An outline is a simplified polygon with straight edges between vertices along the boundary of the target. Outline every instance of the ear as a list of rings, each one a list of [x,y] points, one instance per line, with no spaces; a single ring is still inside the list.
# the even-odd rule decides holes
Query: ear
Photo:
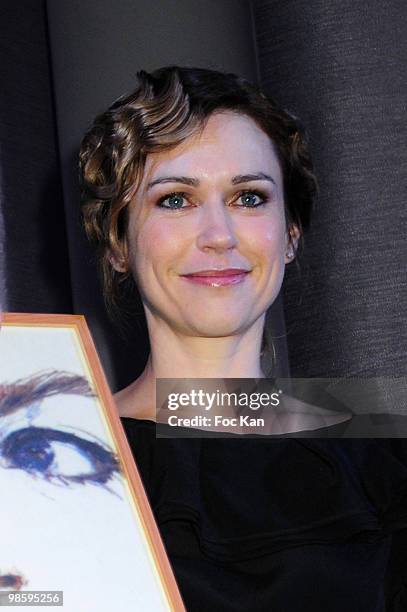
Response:
[[[128,270],[128,263],[127,250],[124,244],[120,250],[112,250],[114,249],[109,250],[108,258],[110,263],[116,272],[122,273],[126,273]]]
[[[293,223],[294,224],[290,224],[289,229],[286,233],[286,244],[285,261],[285,265],[293,261],[295,257],[298,246],[298,244],[301,234],[301,232],[297,225]]]

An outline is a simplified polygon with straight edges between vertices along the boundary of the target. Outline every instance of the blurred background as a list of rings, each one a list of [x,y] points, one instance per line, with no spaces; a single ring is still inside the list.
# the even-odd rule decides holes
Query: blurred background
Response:
[[[288,266],[282,292],[269,314],[267,326],[277,348],[277,375],[299,377],[366,377],[378,379],[374,395],[396,405],[397,399],[382,378],[407,376],[407,244],[406,240],[407,152],[407,5],[404,0],[259,0],[48,0],[18,0],[0,3],[1,93],[0,104],[0,301],[5,311],[20,312],[78,313],[86,316],[113,391],[124,386],[141,373],[148,355],[148,339],[142,313],[124,338],[106,317],[94,257],[81,228],[76,158],[81,137],[95,115],[136,84],[136,71],[176,64],[232,71],[258,83],[292,113],[300,117],[307,130],[321,189],[300,267]]]

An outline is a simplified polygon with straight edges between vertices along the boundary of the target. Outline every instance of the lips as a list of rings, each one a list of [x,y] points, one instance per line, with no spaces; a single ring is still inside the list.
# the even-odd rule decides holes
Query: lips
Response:
[[[208,270],[204,270],[191,273],[182,276],[199,276],[203,277],[212,276],[220,277],[248,273],[249,271],[244,269],[236,268],[230,268],[228,269],[223,269],[215,270],[217,269]]]
[[[237,284],[243,282],[245,278],[251,271],[238,268],[227,268],[229,269],[209,270],[203,270],[183,275],[181,277],[191,282],[199,284],[217,287]]]

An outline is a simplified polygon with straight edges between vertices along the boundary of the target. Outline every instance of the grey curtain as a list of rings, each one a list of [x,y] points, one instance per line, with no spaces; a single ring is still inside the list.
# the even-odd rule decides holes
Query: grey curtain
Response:
[[[307,245],[301,278],[291,268],[285,282],[286,317],[292,376],[407,376],[407,248],[406,244],[407,216],[406,202],[407,190],[407,42],[407,3],[396,0],[357,2],[349,0],[273,1],[254,2],[257,46],[263,85],[287,107],[301,117],[309,132],[320,184],[320,194],[312,229],[306,240]]]
[[[268,325],[276,343],[280,375],[307,376],[405,376],[407,336],[406,227],[406,127],[407,5],[403,1],[297,0],[242,1],[238,0],[169,1],[103,0],[20,0],[2,3],[0,14],[2,91],[0,113],[1,146],[0,153],[0,287],[4,309],[15,311],[67,312],[85,313],[113,389],[122,387],[141,372],[148,353],[148,341],[142,316],[126,339],[122,339],[105,315],[93,256],[86,243],[80,225],[76,161],[79,139],[95,114],[134,85],[136,71],[176,63],[231,70],[256,81],[302,119],[309,133],[321,190],[299,272],[293,264],[288,269],[283,294],[268,317]],[[387,387],[379,383],[378,392],[395,402]]]
[[[2,308],[15,311],[50,312],[72,311],[72,307],[64,209],[58,160],[52,84],[48,51],[45,4],[30,0],[18,0],[18,2],[2,2],[0,6],[0,80],[1,84],[0,109],[0,283]]]

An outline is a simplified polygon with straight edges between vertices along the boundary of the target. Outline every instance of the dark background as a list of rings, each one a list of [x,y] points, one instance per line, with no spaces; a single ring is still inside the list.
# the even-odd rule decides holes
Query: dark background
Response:
[[[81,137],[96,113],[105,109],[115,98],[134,88],[136,71],[174,63],[232,71],[255,81],[301,119],[308,130],[321,190],[299,273],[294,263],[288,267],[283,290],[267,321],[278,350],[278,374],[307,377],[376,377],[378,398],[397,403],[383,377],[406,376],[407,316],[406,246],[407,78],[407,5],[404,0],[363,1],[345,0],[202,0],[114,0],[21,0],[0,3],[1,92],[0,123],[0,293],[4,311],[78,313],[86,315],[113,390],[124,386],[141,372],[148,354],[148,341],[142,315],[125,340],[105,316],[94,259],[81,230],[77,176],[77,152]]]

